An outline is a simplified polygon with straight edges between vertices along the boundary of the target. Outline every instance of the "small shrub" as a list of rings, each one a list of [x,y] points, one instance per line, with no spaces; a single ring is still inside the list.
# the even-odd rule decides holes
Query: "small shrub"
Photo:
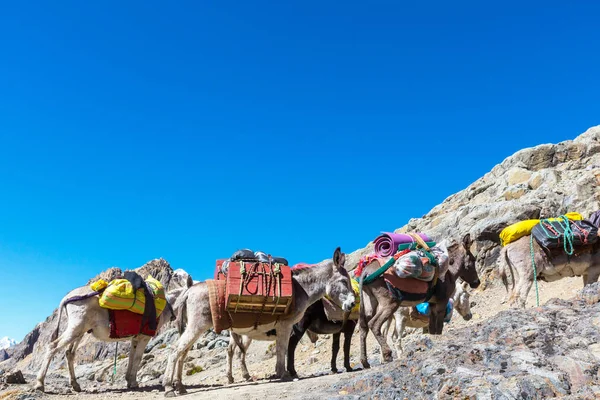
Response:
[[[194,366],[185,373],[187,374],[185,375],[190,376],[203,371],[203,368],[200,366]]]

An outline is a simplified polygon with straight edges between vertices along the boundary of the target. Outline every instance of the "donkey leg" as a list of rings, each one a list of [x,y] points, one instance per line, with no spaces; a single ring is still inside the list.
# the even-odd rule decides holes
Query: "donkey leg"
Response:
[[[297,376],[297,372],[295,369],[295,351],[299,342],[307,330],[310,323],[306,323],[306,317],[298,323],[293,326],[291,335],[289,339],[287,355],[287,370],[293,377]]]
[[[331,367],[331,371],[332,373],[336,373],[338,372],[336,364],[337,355],[338,355],[340,347],[340,339],[341,333],[339,332],[334,334],[333,335],[332,342],[332,346]]]
[[[370,364],[368,363],[367,350],[367,346],[368,324],[368,320],[366,314],[365,316],[361,309],[361,313],[359,319],[360,342],[360,346],[361,362],[364,369],[370,368]]]
[[[240,353],[242,352],[242,348],[240,336],[230,331],[230,340],[229,344],[227,348],[227,376],[229,385],[234,383],[232,371],[233,358],[236,346],[240,348]]]
[[[584,276],[584,286],[592,284],[596,282],[597,282],[600,277],[600,265],[593,265],[589,267]]]
[[[83,336],[78,337],[71,345],[69,345],[65,353],[66,358],[70,376],[70,383],[72,387],[75,392],[81,392],[81,388],[76,379],[74,364],[75,356],[77,348]]]
[[[136,388],[138,386],[132,386],[132,373],[133,367],[135,363],[135,354],[137,349],[138,343],[138,337],[136,336],[131,338],[130,343],[130,348],[127,368],[126,372],[125,377],[127,384],[128,389]]]
[[[250,381],[251,377],[246,364],[246,357],[247,351],[249,347],[252,342],[252,338],[246,337],[242,339],[242,345],[240,348],[240,363],[242,371],[242,375],[243,377],[246,381]]]
[[[445,302],[433,303],[429,303],[430,307],[429,328],[429,334],[434,335],[441,335],[443,331],[443,326],[445,315],[446,315],[447,301]]]
[[[130,373],[130,380],[127,381],[128,388],[134,389],[139,387],[137,380],[137,375],[142,359],[146,347],[151,337],[144,335],[140,335],[136,337],[136,344],[134,348],[133,344],[129,354],[133,353],[133,358],[132,365]]]
[[[380,346],[382,362],[388,362],[392,361],[392,351],[387,342],[386,337],[382,335],[381,329],[383,325],[390,317],[395,311],[395,308],[387,307],[379,307],[378,312],[372,320],[370,321],[369,326]]]
[[[348,321],[346,326],[344,330],[344,366],[347,372],[354,371],[350,364],[350,352],[352,336],[356,325],[355,321]]]
[[[276,366],[276,370],[275,374],[277,378],[283,379],[289,375],[286,370],[285,365],[288,348],[290,337],[292,331],[293,325],[289,324],[281,324],[277,329],[276,349],[277,357]]]
[[[76,340],[84,334],[80,330],[80,326],[69,325],[60,337],[49,344],[48,349],[37,377],[36,380],[35,389],[44,392],[44,383],[46,374],[50,363],[55,354],[63,348],[72,344]]]
[[[206,324],[202,326],[188,323],[187,327],[174,346],[175,348],[169,356],[163,382],[165,389],[165,397],[175,397],[174,387],[178,387],[178,390],[184,388],[182,382],[182,374],[183,364],[185,360],[185,356],[194,343],[199,337],[201,333],[207,330],[210,325]],[[175,377],[175,372],[177,373]]]
[[[402,354],[403,352],[402,345],[401,343],[404,330],[405,329],[406,319],[403,315],[397,316],[399,315],[396,315],[395,322],[395,327],[394,331],[395,339],[393,338],[394,342],[398,355]]]
[[[515,291],[515,297],[514,301],[520,308],[524,309],[525,307],[528,295],[533,283],[533,281],[528,278],[523,277],[520,281]]]

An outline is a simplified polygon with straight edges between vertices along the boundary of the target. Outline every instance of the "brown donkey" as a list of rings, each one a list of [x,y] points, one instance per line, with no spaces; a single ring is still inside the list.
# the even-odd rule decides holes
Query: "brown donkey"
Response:
[[[282,378],[286,375],[285,360],[290,336],[292,331],[293,325],[300,321],[308,307],[326,295],[330,297],[346,311],[350,311],[355,303],[355,299],[348,272],[344,269],[345,257],[339,247],[334,251],[333,260],[327,260],[310,267],[292,270],[292,276],[294,291],[294,301],[289,314],[275,323],[259,325],[255,328],[239,329],[231,328],[232,337],[239,337],[244,335],[252,339],[273,341],[274,337],[268,334],[276,328],[276,348],[277,356],[275,377]],[[199,336],[213,325],[207,284],[204,282],[196,284],[187,290],[177,301],[175,307],[178,311],[178,317],[181,335],[169,357],[163,383],[165,387],[165,397],[172,397],[176,395],[174,387],[180,395],[187,391],[182,383],[182,369],[187,354]],[[247,346],[240,346],[243,352]]]
[[[367,357],[366,339],[370,329],[380,345],[382,358],[384,362],[392,361],[392,352],[382,331],[383,326],[400,306],[414,306],[424,301],[405,301],[399,302],[390,292],[383,277],[379,278],[367,285],[362,285],[365,274],[374,272],[380,265],[375,262],[367,266],[361,277],[361,293],[359,325],[361,348],[361,361],[365,369],[370,367]],[[472,242],[468,233],[459,244],[454,244],[447,249],[448,255],[446,265],[440,265],[440,271],[448,270],[439,279],[433,290],[433,297],[429,300],[430,310],[429,333],[438,335],[442,333],[445,314],[448,301],[456,289],[456,281],[459,277],[469,284],[471,288],[477,288],[480,283],[475,264],[476,260],[470,250]],[[439,246],[445,248],[444,243]]]

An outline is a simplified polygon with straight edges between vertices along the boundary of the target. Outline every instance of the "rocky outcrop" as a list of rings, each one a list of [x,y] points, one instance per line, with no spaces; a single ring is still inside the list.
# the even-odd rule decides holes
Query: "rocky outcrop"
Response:
[[[600,208],[600,126],[589,129],[575,139],[557,144],[546,144],[522,150],[507,158],[482,177],[462,191],[450,196],[423,217],[412,219],[396,232],[417,231],[426,232],[437,240],[447,238],[454,242],[469,232],[475,240],[472,250],[477,258],[478,267],[481,272],[489,272],[494,268],[499,254],[499,234],[502,229],[511,224],[525,219],[557,216],[570,211],[580,212],[586,217]],[[352,269],[360,257],[372,251],[372,243],[364,249],[359,250],[348,257],[347,265]]]
[[[335,394],[346,394],[350,398],[402,398],[473,399],[477,398],[494,399],[541,399],[555,397],[578,399],[595,399],[600,395],[600,282],[583,290],[578,297],[569,301],[554,299],[541,308],[505,311],[486,321],[438,338],[426,336],[405,346],[405,356],[382,369],[376,369],[334,386]]]

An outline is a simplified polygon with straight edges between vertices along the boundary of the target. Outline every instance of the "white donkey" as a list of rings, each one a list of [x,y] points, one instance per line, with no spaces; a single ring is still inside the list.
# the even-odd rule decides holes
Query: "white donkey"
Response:
[[[74,365],[74,361],[77,348],[86,333],[91,333],[97,340],[105,342],[116,342],[130,339],[111,339],[109,328],[109,313],[107,309],[100,307],[98,295],[90,297],[91,291],[87,285],[73,290],[64,297],[59,306],[58,311],[57,325],[53,333],[35,383],[35,389],[44,392],[44,383],[46,374],[51,361],[57,352],[66,347],[66,358],[70,376],[70,383],[74,391],[80,392],[81,388],[76,379]],[[140,334],[131,338],[131,346],[126,374],[127,388],[138,388],[137,373],[145,348],[152,337]],[[179,294],[193,283],[191,277],[185,272],[186,277],[179,276],[175,280],[172,270],[164,277],[158,278],[167,290],[170,282],[172,289],[166,293],[168,304],[173,304]],[[159,317],[157,332],[166,323],[170,322],[175,316],[171,307],[167,306]],[[67,318],[66,327],[63,333],[58,337],[63,307]],[[71,302],[67,301],[78,296],[81,300]]]
[[[415,320],[410,318],[411,307],[400,307],[388,321],[384,328],[383,335],[387,336],[388,332],[393,321],[395,320],[394,329],[392,335],[392,339],[399,354],[403,352],[401,343],[402,337],[405,327],[416,328],[427,328],[429,324],[429,320],[427,317]],[[453,308],[462,316],[464,320],[468,321],[472,318],[470,296],[468,290],[469,284],[465,282],[458,284],[458,281],[453,296]]]
[[[334,251],[333,260],[326,260],[313,266],[292,270],[292,275],[294,291],[294,299],[290,313],[275,323],[263,324],[253,328],[240,329],[232,328],[230,330],[240,335],[246,335],[254,339],[269,340],[276,340],[277,359],[275,376],[282,379],[286,373],[285,362],[289,340],[294,324],[301,320],[307,308],[312,304],[327,295],[343,307],[344,311],[350,311],[355,303],[355,299],[348,272],[344,269],[345,257],[339,247]],[[207,284],[205,282],[195,284],[179,297],[175,306],[178,311],[178,321],[181,336],[174,346],[174,350],[169,357],[163,383],[165,387],[165,397],[172,397],[176,395],[174,387],[180,395],[186,393],[182,380],[182,373],[184,361],[188,352],[199,336],[213,326]],[[276,336],[268,335],[266,335],[276,329]]]

